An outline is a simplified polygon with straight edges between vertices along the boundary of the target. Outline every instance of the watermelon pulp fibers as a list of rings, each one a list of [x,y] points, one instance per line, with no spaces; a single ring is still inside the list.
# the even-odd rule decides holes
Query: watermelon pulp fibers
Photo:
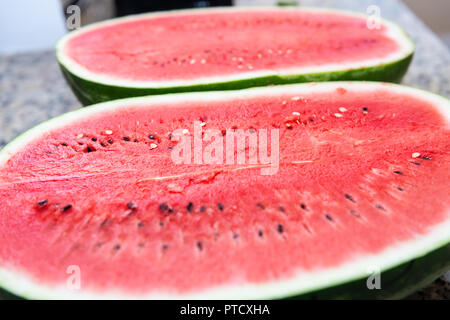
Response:
[[[10,290],[33,297],[214,297],[253,298],[290,296],[364,276],[369,267],[388,268],[433,250],[449,242],[449,140],[449,101],[421,91],[393,85],[369,83],[322,83],[224,92],[194,93],[130,99],[103,104],[70,113],[36,127],[7,146],[1,153],[0,196],[3,204],[0,209],[0,282]],[[194,121],[201,121],[203,129],[279,130],[279,167],[275,175],[261,175],[260,168],[244,164],[223,165],[175,164],[170,157],[177,145],[172,134],[179,129],[187,136],[191,135]],[[78,266],[82,273],[82,290],[72,292],[65,287],[68,266]]]
[[[377,28],[368,27],[366,16],[331,10],[279,8],[216,9],[189,10],[133,16],[92,25],[64,37],[58,45],[58,57],[65,75],[80,100],[85,103],[99,102],[116,98],[159,93],[221,89],[232,89],[269,84],[346,79],[399,81],[408,67],[414,49],[412,43],[398,26],[386,21],[380,21]]]

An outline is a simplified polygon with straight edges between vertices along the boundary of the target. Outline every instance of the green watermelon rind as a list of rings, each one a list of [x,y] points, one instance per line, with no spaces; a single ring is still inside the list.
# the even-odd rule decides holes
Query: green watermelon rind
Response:
[[[188,92],[230,90],[242,89],[270,85],[295,84],[295,83],[352,80],[383,81],[388,82],[400,82],[406,72],[414,54],[412,54],[403,59],[389,64],[352,70],[303,74],[284,76],[270,76],[224,82],[183,86],[159,88],[138,88],[114,86],[91,81],[82,78],[69,71],[64,65],[60,64],[61,69],[64,77],[79,100],[84,105],[89,105],[95,103],[131,97]]]
[[[286,288],[291,281],[297,281],[295,278],[280,282],[271,283],[265,289],[266,283],[249,291],[241,292],[241,288],[233,288],[235,295],[229,296],[229,292],[220,287],[204,293],[185,296],[159,294],[156,298],[195,298],[211,299],[236,298],[245,299],[294,298],[309,299],[313,298],[326,299],[397,299],[402,298],[431,282],[450,268],[450,220],[430,228],[427,234],[390,247],[378,254],[355,258],[350,265],[339,266],[320,270],[328,275],[326,280],[322,275],[310,274],[313,285],[296,288]],[[327,83],[287,85],[268,88],[255,88],[232,91],[192,93],[185,93],[133,98],[111,101],[76,110],[46,121],[28,130],[13,140],[0,151],[0,165],[27,144],[49,130],[55,129],[87,116],[113,110],[129,104],[135,106],[174,101],[195,101],[201,98],[206,100],[213,99],[227,100],[238,96],[243,97],[288,92],[297,94],[305,90],[315,91],[316,88],[335,89],[341,87],[349,89],[385,88],[418,97],[430,102],[443,114],[450,123],[450,99],[422,90],[394,84],[370,82],[325,82]],[[145,296],[136,296],[123,293],[109,295],[104,293],[98,294],[88,291],[81,294],[57,290],[60,288],[48,287],[29,277],[25,272],[5,266],[0,268],[0,287],[19,296],[33,299],[64,298],[149,298]],[[382,290],[368,290],[365,284],[369,273],[364,269],[372,261],[376,261],[381,272]]]
[[[112,78],[105,81],[104,76],[96,79],[95,75],[85,75],[80,72],[80,66],[76,66],[64,53],[64,46],[69,36],[64,37],[57,43],[57,58],[64,77],[79,100],[84,105],[131,97],[187,92],[232,90],[271,85],[294,84],[294,83],[353,80],[379,81],[399,83],[405,74],[410,64],[414,54],[415,48],[414,44],[405,31],[395,23],[381,19],[382,23],[395,31],[400,42],[409,47],[408,53],[396,60],[383,63],[345,69],[332,69],[320,72],[284,74],[280,75],[272,74],[265,76],[246,77],[232,80],[226,78],[222,81],[216,79],[209,81],[205,80],[200,83],[193,83],[187,80],[175,85],[158,85],[157,81],[144,86],[141,84],[133,86],[133,81],[126,81],[116,80]],[[361,16],[361,14],[341,10],[310,8],[279,8],[277,10],[307,10],[340,13],[355,16]],[[115,21],[120,22],[144,16],[160,15],[165,13],[151,13],[149,14],[137,15],[112,20],[91,25],[86,28],[93,28],[97,25],[111,24]],[[213,8],[211,9],[199,9],[177,10],[171,11],[170,14],[174,14],[186,12],[207,12],[221,9]],[[241,10],[244,8],[236,8],[230,10]],[[268,8],[258,8],[263,10]]]
[[[344,283],[336,286],[323,289],[293,297],[295,299],[322,299],[345,300],[378,299],[391,300],[402,299],[425,287],[450,270],[450,245],[447,244],[422,256],[392,268],[384,271],[380,273],[381,285],[381,289],[368,289],[367,284],[367,280],[368,276],[360,279]]]

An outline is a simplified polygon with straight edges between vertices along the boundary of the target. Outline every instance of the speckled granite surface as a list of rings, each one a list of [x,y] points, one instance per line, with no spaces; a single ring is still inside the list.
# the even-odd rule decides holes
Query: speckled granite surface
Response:
[[[45,120],[81,106],[66,84],[59,70],[53,51],[47,51],[9,56],[0,56],[0,147],[5,144],[25,130]],[[299,5],[332,7],[365,12],[369,5],[377,5],[381,10],[381,16],[396,22],[406,29],[417,45],[417,52],[403,83],[435,92],[450,98],[450,54],[446,46],[403,4],[395,0],[301,0]],[[412,295],[409,299],[450,299],[450,284],[442,278],[423,290]]]

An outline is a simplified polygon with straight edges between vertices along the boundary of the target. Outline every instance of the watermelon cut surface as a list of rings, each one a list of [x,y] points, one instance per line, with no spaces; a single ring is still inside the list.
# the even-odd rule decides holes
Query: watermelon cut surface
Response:
[[[400,27],[385,20],[369,21],[364,15],[339,11],[318,9],[272,8],[214,8],[155,13],[120,18],[88,26],[67,35],[57,44],[57,56],[66,78],[80,100],[86,104],[126,97],[175,92],[235,89],[272,84],[281,84],[314,81],[355,80],[399,81],[406,71],[414,51],[414,46]]]
[[[449,242],[450,238],[450,128],[450,102],[443,97],[403,86],[365,82],[327,82],[219,92],[175,94],[119,100],[81,109],[45,122],[21,135],[0,152],[0,285],[21,296],[37,298],[275,298],[295,296],[365,277],[375,270],[386,270],[418,258],[426,259],[408,271],[430,277],[431,270],[444,270],[450,266]],[[252,131],[279,130],[279,165],[272,175],[262,174],[261,165],[245,163],[224,164],[174,163],[172,155],[179,145],[175,131],[191,138],[195,122],[201,122],[201,132],[217,128],[224,140],[238,129]],[[77,291],[66,285],[73,266],[80,270],[81,287]],[[410,286],[423,283],[409,273]],[[398,286],[398,271],[390,283]]]

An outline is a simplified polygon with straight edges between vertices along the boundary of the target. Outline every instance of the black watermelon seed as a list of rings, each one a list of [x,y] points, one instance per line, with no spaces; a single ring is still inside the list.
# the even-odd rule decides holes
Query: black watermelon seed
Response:
[[[378,204],[376,204],[375,207],[380,210],[385,211],[385,209],[382,205]]]
[[[401,191],[405,190],[401,187],[398,187],[396,188],[400,191]]]
[[[280,233],[284,232],[283,231],[283,225],[281,224],[280,223],[277,227],[277,231]]]
[[[167,203],[161,203],[159,206],[160,211],[165,212],[169,211],[170,212],[172,210]]]
[[[203,249],[203,245],[202,242],[198,241],[197,244],[198,249],[201,250]]]
[[[40,207],[46,206],[48,204],[48,200],[46,198],[45,200],[41,200],[37,202],[37,206]]]
[[[165,251],[168,249],[168,245],[167,244],[163,244],[162,246],[162,250]]]
[[[109,219],[107,217],[102,223],[101,221],[100,227],[104,227],[105,226],[109,223]]]
[[[123,139],[125,141],[130,141],[130,138],[128,136],[124,136]]]
[[[200,208],[200,212],[205,212],[206,210],[206,206],[201,206]]]
[[[115,252],[116,251],[120,250],[121,247],[120,244],[116,244],[114,247]]]
[[[363,107],[362,110],[366,112],[368,111],[368,108],[367,107]]]
[[[94,136],[91,140],[94,142],[98,141],[97,140],[96,136],[95,138]]]
[[[301,203],[300,206],[303,210],[307,210],[307,206],[303,203]]]
[[[141,221],[141,222],[138,223],[138,227],[141,228],[145,226],[145,223]]]
[[[172,150],[173,148],[174,147],[170,146],[169,145],[168,150]]]
[[[258,236],[261,237],[263,236],[263,231],[261,230],[258,231]]]
[[[220,211],[223,211],[224,209],[224,205],[222,203],[218,203],[217,206]]]
[[[62,213],[63,212],[70,210],[72,207],[72,205],[71,204],[68,204],[62,208],[61,209]]]
[[[78,143],[80,146],[84,144],[82,142],[78,142]]]
[[[188,212],[192,212],[193,208],[194,208],[194,204],[191,202],[189,202],[187,206],[187,210]]]
[[[431,160],[431,158],[426,156],[422,156],[424,157],[421,157],[421,159],[426,160]]]
[[[422,164],[419,162],[413,162],[414,165],[420,166]]]
[[[335,221],[333,219],[330,215],[326,214],[325,214],[325,218],[330,221],[333,222]]]
[[[348,194],[344,194],[345,198],[352,202],[356,202],[355,201],[352,196]]]
[[[94,152],[95,150],[96,149],[90,146],[87,146],[86,151],[86,152],[91,153],[89,152]]]
[[[265,208],[265,206],[261,203],[257,203],[257,205],[260,209],[264,210]]]
[[[132,202],[128,202],[127,205],[128,209],[135,210],[137,209],[137,205],[136,204]]]
[[[394,172],[394,173],[399,175],[403,175],[403,172],[396,170],[392,172]]]
[[[97,242],[96,246],[99,247],[100,247],[104,244],[101,242]]]
[[[68,146],[67,143],[63,143],[60,145],[64,146]]]
[[[149,135],[148,137],[149,139],[154,140],[155,138],[153,135]]]
[[[134,142],[138,142],[138,138],[137,140],[135,137]]]
[[[236,233],[233,234],[233,239],[235,239],[239,238],[239,235]]]
[[[107,141],[109,144],[113,144],[113,140],[112,139],[108,139]]]
[[[103,147],[106,147],[106,145],[102,142],[99,144]]]
[[[283,206],[279,206],[278,209],[280,212],[285,212],[285,208]]]

